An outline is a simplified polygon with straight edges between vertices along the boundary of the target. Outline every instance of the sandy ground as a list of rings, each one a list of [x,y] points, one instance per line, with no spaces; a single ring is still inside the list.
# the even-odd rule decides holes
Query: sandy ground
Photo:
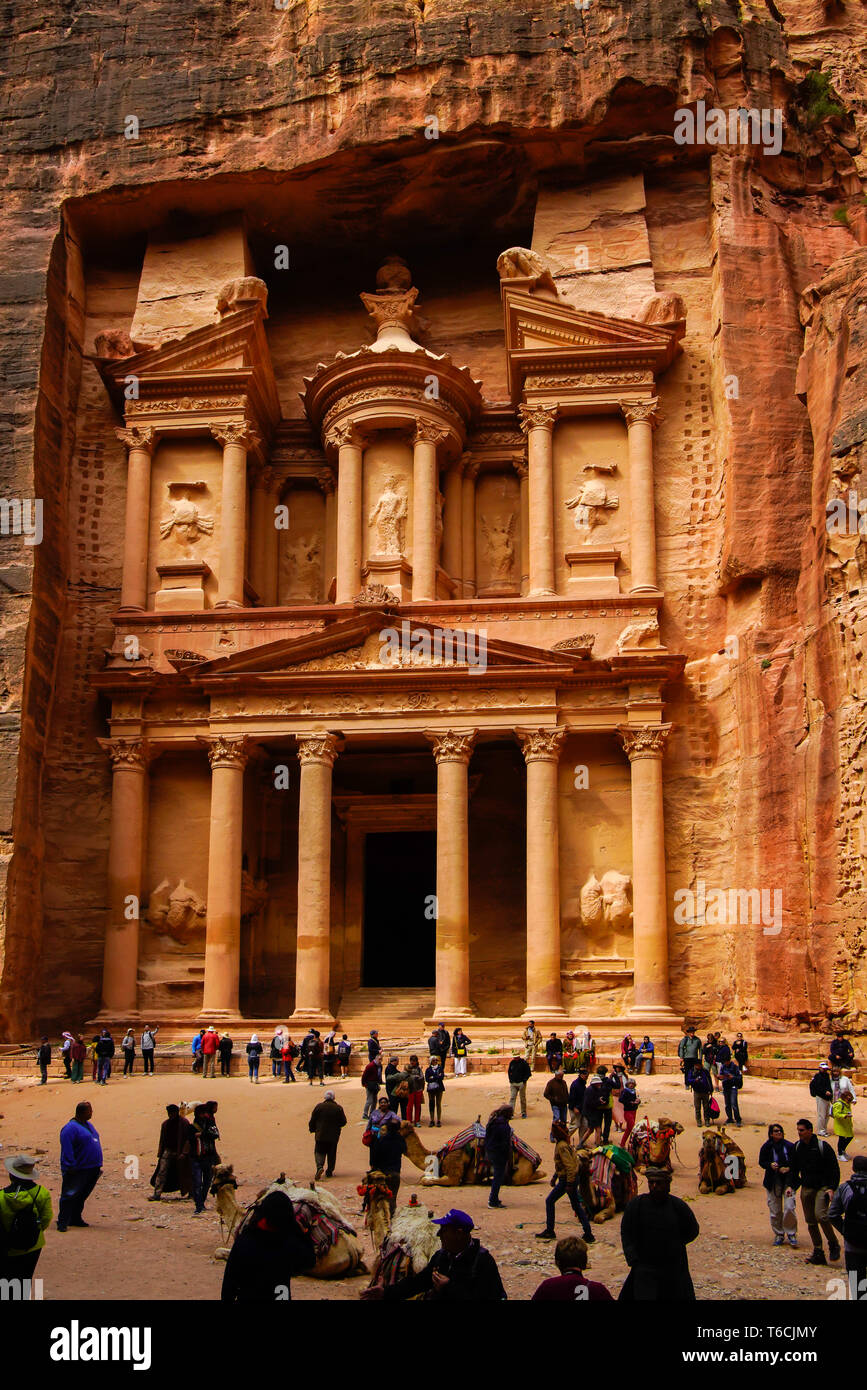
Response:
[[[221,1158],[234,1164],[241,1200],[248,1201],[281,1171],[308,1182],[313,1172],[312,1139],[306,1128],[310,1112],[324,1092],[305,1083],[287,1086],[264,1075],[258,1087],[241,1078],[140,1076],[114,1077],[105,1089],[86,1081],[73,1091],[67,1082],[38,1087],[30,1077],[0,1087],[0,1135],[4,1155],[21,1149],[39,1153],[43,1180],[56,1201],[60,1189],[58,1130],[81,1099],[91,1100],[105,1155],[104,1175],[84,1212],[91,1229],[58,1233],[52,1224],[38,1269],[46,1299],[218,1299],[224,1265],[212,1258],[219,1239],[219,1219],[210,1200],[208,1215],[192,1220],[192,1202],[166,1198],[160,1206],[146,1203],[160,1122],[170,1101],[218,1099]],[[691,1101],[678,1075],[641,1078],[639,1117],[669,1114],[685,1125],[674,1161],[674,1193],[692,1202],[702,1230],[689,1252],[692,1272],[699,1299],[828,1299],[830,1281],[840,1276],[840,1264],[823,1268],[803,1264],[810,1247],[805,1228],[799,1230],[800,1249],[773,1248],[757,1156],[769,1119],[782,1122],[790,1139],[799,1115],[815,1116],[805,1084],[746,1078],[741,1103],[745,1126],[737,1132],[748,1161],[748,1187],[728,1196],[701,1196],[697,1190],[697,1134]],[[482,1241],[496,1257],[510,1299],[526,1299],[553,1270],[552,1245],[532,1238],[543,1226],[547,1180],[522,1188],[504,1188],[505,1211],[487,1208],[487,1188],[422,1188],[420,1171],[404,1160],[401,1204],[415,1191],[436,1216],[456,1205],[472,1214]],[[363,1092],[357,1077],[333,1084],[348,1119],[330,1188],[353,1222],[361,1206],[356,1188],[365,1171],[367,1150],[361,1145]],[[425,1118],[420,1137],[429,1148],[506,1099],[507,1089],[491,1075],[448,1081],[442,1130],[430,1131]],[[591,1272],[617,1295],[627,1271],[619,1242],[619,1217],[596,1227]],[[530,1083],[529,1117],[515,1127],[543,1156],[543,1167],[551,1174],[550,1112],[541,1095],[546,1079],[538,1074]],[[367,1279],[326,1282],[300,1277],[293,1285],[293,1297],[300,1299],[356,1299]],[[565,1197],[558,1205],[558,1234],[581,1233]],[[856,1109],[856,1136],[850,1152],[863,1152]],[[129,1177],[131,1156],[139,1159],[139,1178]]]

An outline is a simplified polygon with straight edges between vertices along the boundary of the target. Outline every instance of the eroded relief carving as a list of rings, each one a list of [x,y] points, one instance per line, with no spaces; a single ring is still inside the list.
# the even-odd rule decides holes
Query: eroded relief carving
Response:
[[[202,513],[195,498],[195,494],[203,494],[208,491],[206,482],[171,482],[167,484],[169,508],[160,521],[159,528],[161,541],[174,540],[188,558],[193,558],[195,553],[193,548],[202,536],[210,536],[214,529],[214,517]]]
[[[490,564],[492,576],[497,583],[508,583],[512,581],[515,561],[515,552],[514,535],[517,515],[513,512],[504,520],[494,518],[488,519],[484,514],[480,518],[480,523],[485,542],[486,555]]]
[[[386,478],[383,490],[369,516],[369,522],[375,533],[375,550],[377,554],[392,555],[399,555],[403,553],[405,538],[405,529],[408,510],[408,503],[404,483],[393,473]]]
[[[591,477],[580,481],[576,495],[566,501],[566,508],[573,511],[574,524],[585,544],[591,541],[593,528],[603,520],[601,513],[619,508],[619,495],[609,492],[604,481],[597,477]],[[609,472],[614,470],[605,465],[590,465],[582,471],[598,471]]]
[[[206,912],[206,902],[181,878],[174,889],[170,889],[169,880],[165,879],[151,893],[148,907],[144,914],[145,920],[153,930],[170,936],[181,945],[188,945],[197,934],[204,936]]]
[[[315,600],[319,598],[321,583],[321,541],[315,536],[299,537],[293,542],[287,542],[283,549],[282,558],[281,595],[286,599]]]
[[[579,898],[582,923],[589,928],[605,926],[614,929],[628,928],[632,921],[632,881],[629,876],[614,870],[604,872],[600,881],[593,871],[579,892]]]
[[[617,640],[616,647],[617,653],[621,654],[626,651],[660,647],[659,627],[657,617],[655,613],[646,618],[629,623],[620,634]]]

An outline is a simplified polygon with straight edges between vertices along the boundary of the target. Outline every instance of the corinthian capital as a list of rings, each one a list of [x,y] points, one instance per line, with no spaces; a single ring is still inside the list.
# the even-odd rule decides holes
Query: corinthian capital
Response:
[[[339,449],[345,446],[361,447],[363,443],[363,438],[355,424],[350,421],[335,425],[328,430],[324,438],[325,447]]]
[[[433,745],[434,756],[437,763],[452,762],[468,764],[470,759],[477,732],[474,728],[473,730],[451,730],[440,732],[426,731],[425,735]]]
[[[635,727],[619,726],[618,732],[630,762],[643,758],[662,759],[665,744],[673,726],[669,723],[664,725]]]
[[[229,445],[238,445],[249,450],[255,448],[261,443],[261,439],[257,431],[247,422],[243,421],[210,426],[210,431],[214,438],[225,447]]]
[[[526,762],[539,761],[557,762],[567,730],[558,728],[540,729],[516,728],[515,732],[521,741],[523,754]]]
[[[528,434],[530,429],[537,428],[553,429],[558,413],[558,406],[535,406],[521,405],[518,411],[520,428],[524,434]]]
[[[331,732],[318,732],[298,736],[297,754],[302,765],[306,763],[320,763],[332,766],[340,749],[342,741],[339,735]]]
[[[445,442],[449,437],[449,431],[440,427],[429,421],[419,420],[416,425],[414,436],[414,443],[428,443],[436,446]]]
[[[206,749],[212,770],[221,767],[244,768],[249,758],[252,747],[249,737],[238,735],[210,735],[199,736],[198,740]]]
[[[658,398],[643,402],[621,402],[620,408],[628,426],[642,422],[648,422],[655,430],[661,418],[658,412],[659,402]]]
[[[144,740],[137,738],[101,738],[97,741],[111,759],[113,769],[126,768],[144,771],[156,753]]]
[[[115,430],[116,437],[129,449],[145,450],[150,454],[153,449],[155,431],[153,427],[133,426],[124,429],[119,428]]]

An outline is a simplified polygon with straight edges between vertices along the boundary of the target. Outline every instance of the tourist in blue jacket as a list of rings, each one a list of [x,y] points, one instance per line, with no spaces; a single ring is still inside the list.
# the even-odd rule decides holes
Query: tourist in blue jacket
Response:
[[[89,1224],[83,1220],[83,1207],[101,1176],[103,1157],[99,1134],[91,1122],[92,1106],[85,1101],[76,1106],[75,1115],[60,1131],[62,1185],[56,1229],[64,1233],[70,1226],[85,1227]]]

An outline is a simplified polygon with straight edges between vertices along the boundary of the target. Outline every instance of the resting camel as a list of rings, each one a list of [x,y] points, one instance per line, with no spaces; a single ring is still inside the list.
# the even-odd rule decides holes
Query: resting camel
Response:
[[[639,1172],[649,1165],[672,1170],[670,1154],[676,1136],[683,1132],[683,1125],[667,1117],[660,1117],[654,1126],[647,1118],[634,1128],[629,1139],[629,1151]]]
[[[707,1129],[703,1131],[703,1143],[699,1153],[699,1193],[706,1194],[724,1195],[746,1186],[747,1180],[745,1156],[741,1147],[729,1137],[724,1129]]]
[[[422,1270],[440,1247],[438,1231],[431,1218],[433,1213],[413,1201],[407,1206],[398,1209],[379,1249],[370,1284],[387,1286]]]
[[[361,1244],[333,1197],[321,1188],[302,1188],[283,1175],[259,1192],[248,1208],[241,1207],[235,1195],[236,1182],[231,1165],[219,1165],[215,1168],[211,1190],[221,1217],[221,1226],[228,1231],[227,1242],[214,1253],[216,1258],[227,1259],[232,1239],[255,1211],[263,1197],[273,1191],[280,1191],[290,1198],[299,1220],[315,1237],[322,1231],[321,1246],[315,1264],[309,1273],[312,1278],[335,1279],[367,1271],[363,1262]],[[338,1230],[325,1248],[325,1225],[318,1226],[316,1213],[338,1224]],[[307,1221],[311,1208],[314,1214],[312,1225]]]
[[[482,1184],[489,1181],[489,1173],[479,1174],[477,1161],[481,1140],[477,1138],[470,1140],[465,1147],[448,1152],[426,1150],[412,1125],[405,1121],[399,1128],[406,1144],[407,1156],[413,1164],[424,1172],[423,1185],[452,1186]],[[511,1175],[507,1175],[506,1181],[512,1185],[523,1186],[543,1179],[547,1174],[536,1164],[513,1148],[513,1162]],[[439,1159],[439,1176],[433,1176],[431,1160],[436,1155]]]
[[[630,1199],[636,1195],[637,1185],[631,1162],[628,1173],[620,1171],[613,1161],[607,1158],[602,1148],[590,1149],[582,1148],[575,1151],[579,1164],[578,1183],[581,1199],[592,1221],[598,1224],[605,1222],[624,1209]]]

